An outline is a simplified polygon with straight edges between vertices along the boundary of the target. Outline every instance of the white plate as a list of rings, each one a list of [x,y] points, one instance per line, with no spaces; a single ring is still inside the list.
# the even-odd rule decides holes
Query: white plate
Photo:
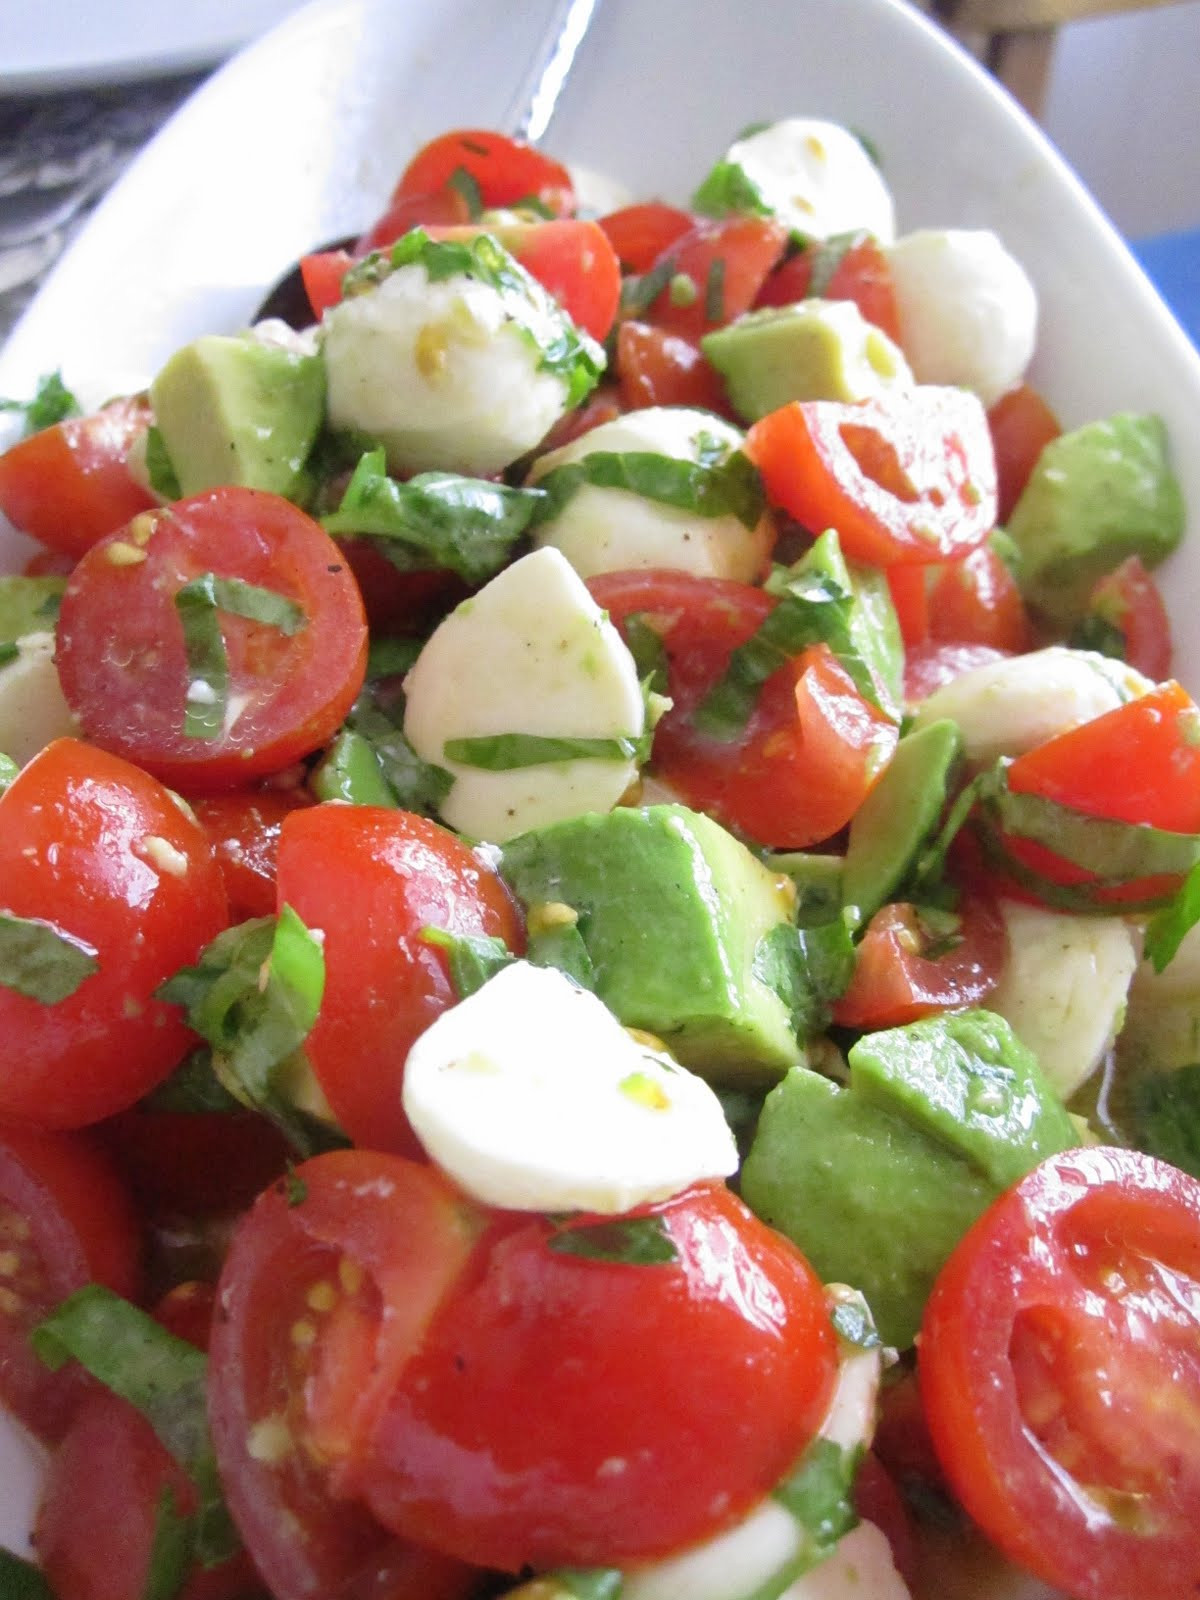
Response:
[[[830,116],[866,132],[880,149],[904,230],[927,224],[993,225],[1026,266],[1040,291],[1043,325],[1034,377],[1068,425],[1121,409],[1155,409],[1165,417],[1191,512],[1192,540],[1165,569],[1182,677],[1200,688],[1200,631],[1194,623],[1200,569],[1200,360],[1110,226],[1035,128],[980,70],[917,13],[894,0],[604,0],[545,143],[555,154],[623,179],[636,194],[683,200],[730,138],[749,122],[799,112]],[[250,314],[265,287],[307,247],[366,225],[416,143],[453,125],[504,126],[514,112],[513,95],[542,40],[550,0],[515,7],[502,0],[318,0],[230,63],[181,111],[105,201],[0,353],[0,394],[29,393],[38,375],[61,365],[68,382],[95,398],[142,383],[174,348],[202,330],[234,326]],[[14,1513],[24,1473],[0,1442],[0,1482]]]
[[[297,8],[299,0],[143,0],[39,0],[36,5],[10,0],[0,8],[0,93],[42,92],[80,86],[99,86],[194,69],[217,63]]]

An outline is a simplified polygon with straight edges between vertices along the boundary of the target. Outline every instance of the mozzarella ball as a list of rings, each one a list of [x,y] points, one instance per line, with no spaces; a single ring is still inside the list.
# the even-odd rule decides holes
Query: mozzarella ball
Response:
[[[833,122],[809,118],[791,118],[780,121],[733,143],[724,159],[740,168],[760,194],[766,207],[796,233],[808,239],[825,239],[844,232],[866,230],[882,243],[890,243],[895,236],[894,202],[885,180],[861,141],[849,130]]]

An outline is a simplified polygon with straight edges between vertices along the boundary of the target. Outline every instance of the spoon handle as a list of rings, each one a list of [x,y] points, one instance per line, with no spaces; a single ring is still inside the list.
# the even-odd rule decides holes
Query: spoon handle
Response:
[[[599,9],[600,0],[558,0],[549,19],[543,41],[515,95],[506,118],[506,126],[515,136],[536,144],[544,137],[581,44]]]

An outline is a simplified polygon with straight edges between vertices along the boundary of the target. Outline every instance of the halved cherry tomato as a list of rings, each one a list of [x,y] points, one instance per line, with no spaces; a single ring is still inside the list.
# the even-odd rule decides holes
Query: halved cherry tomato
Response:
[[[181,1218],[228,1217],[247,1205],[284,1171],[293,1152],[276,1128],[264,1117],[248,1110],[223,1112],[168,1111],[140,1103],[106,1120],[97,1133],[106,1147],[114,1154],[144,1216],[170,1226]]]
[[[898,561],[920,564],[961,557],[981,544],[995,523],[996,499],[994,459],[983,408],[975,396],[962,389],[923,385],[911,391],[851,404],[830,401],[792,402],[756,422],[747,433],[746,450],[762,472],[769,498],[813,532],[836,527],[847,556],[884,567]]]
[[[906,651],[925,644],[930,636],[929,569],[924,566],[893,564],[886,569],[887,581]]]
[[[519,949],[523,941],[520,918],[500,877],[461,841],[439,825],[410,813],[371,807],[320,806],[294,812],[283,822],[278,855],[278,899],[291,906],[308,926],[323,929],[326,980],[320,1015],[306,1042],[306,1053],[338,1119],[351,1137],[372,1148],[420,1154],[400,1103],[404,1059],[418,1034],[456,999],[444,952],[421,937],[428,927],[465,935],[492,935]]]
[[[815,294],[830,300],[854,301],[863,316],[899,344],[899,321],[891,273],[885,253],[874,237],[864,234],[848,239],[817,242],[784,260],[766,279],[756,299],[756,306],[787,306]]]
[[[985,543],[961,559],[935,568],[928,596],[930,638],[938,641],[983,644],[1018,654],[1032,647],[1033,629],[1018,586],[1004,561]]]
[[[345,248],[311,253],[301,258],[299,265],[302,281],[315,319],[319,321],[326,310],[341,301],[343,280],[356,260]]]
[[[168,1494],[174,1514],[185,1517],[197,1508],[196,1489],[158,1438],[149,1422],[127,1401],[107,1390],[85,1397],[62,1442],[51,1456],[35,1529],[39,1564],[55,1594],[77,1600],[123,1600],[157,1592],[151,1584],[157,1525],[163,1499]],[[248,1558],[240,1551],[212,1568],[193,1566],[178,1591],[179,1600],[238,1600],[260,1589]]]
[[[543,454],[562,447],[592,429],[617,418],[624,409],[621,396],[612,382],[603,382],[581,405],[566,413],[556,422],[538,448],[538,453]]]
[[[609,239],[620,262],[623,272],[637,274],[647,272],[667,249],[692,230],[698,219],[690,213],[660,202],[645,202],[618,209],[599,218],[598,223]]]
[[[193,1040],[176,1007],[154,998],[157,987],[187,963],[227,924],[227,903],[220,871],[204,832],[157,780],[116,756],[65,738],[52,743],[23,769],[0,800],[0,907],[13,916],[45,923],[65,942],[92,960],[61,997],[40,997],[0,984],[0,1035],[4,1040],[0,1084],[0,1118],[45,1128],[76,1127],[97,1121],[133,1103],[169,1073]]]
[[[104,536],[125,525],[134,515],[155,505],[154,496],[131,476],[128,466],[129,448],[151,421],[149,403],[142,397],[116,400],[95,414],[62,422],[23,439],[0,456],[0,510],[16,528],[52,548],[76,559]]]
[[[988,645],[952,643],[930,643],[908,650],[906,657],[904,675],[904,700],[910,706],[914,706],[936,690],[976,667],[1007,658],[1011,653]],[[889,571],[902,571],[906,569],[894,568]]]
[[[695,342],[706,331],[731,321],[750,308],[765,277],[782,252],[787,239],[787,228],[772,219],[754,216],[733,216],[719,220],[701,219],[692,230],[668,246],[655,266],[670,266],[672,282],[660,292],[644,315],[645,320]]]
[[[105,1153],[84,1134],[43,1134],[9,1127],[0,1132],[0,1401],[44,1440],[58,1440],[92,1381],[74,1362],[54,1372],[40,1362],[29,1342],[29,1333],[61,1301],[90,1282],[101,1283],[124,1297],[135,1297],[141,1288],[141,1229],[126,1187]]]
[[[1118,631],[1123,642],[1122,658],[1152,680],[1161,681],[1169,677],[1173,652],[1170,622],[1159,588],[1137,555],[1129,557],[1097,582],[1088,599],[1085,616],[1080,626],[1085,628],[1091,619]]]
[[[392,203],[417,195],[426,196],[447,187],[459,172],[465,172],[477,184],[482,205],[488,209],[511,208],[531,199],[559,216],[570,216],[575,210],[574,185],[567,169],[528,143],[494,131],[467,129],[446,133],[426,144],[409,162],[393,190]]]
[[[191,802],[194,813],[211,842],[226,887],[232,923],[276,913],[275,879],[279,837],[283,822],[291,812],[314,803],[311,795],[303,789],[261,789],[198,797]]]
[[[847,823],[889,760],[896,741],[896,727],[860,696],[826,646],[813,647],[777,670],[763,686],[747,726],[737,739],[724,743],[695,729],[690,715],[724,671],[733,650],[747,641],[772,609],[774,601],[760,589],[730,581],[652,570],[598,576],[588,582],[592,594],[620,626],[635,614],[662,639],[667,655],[672,708],[656,727],[652,768],[692,806],[708,811],[760,843],[798,849],[828,837]]]
[[[210,1420],[222,1481],[238,1529],[275,1600],[323,1600],[372,1594],[392,1600],[458,1600],[476,1576],[455,1561],[399,1543],[353,1498],[367,1435],[445,1296],[460,1275],[489,1219],[430,1168],[385,1154],[355,1150],[315,1157],[262,1196],[237,1226],[217,1290],[222,1313],[213,1324],[210,1351]]]
[[[1182,1597],[1200,1589],[1200,1456],[1196,1426],[1200,1397],[1200,1183],[1133,1150],[1092,1148],[1051,1156],[991,1206],[956,1247],[933,1288],[918,1345],[921,1392],[938,1456],[964,1507],[1000,1549],[1048,1583],[1084,1600],[1128,1600],[1146,1591]]]
[[[1172,681],[1053,738],[1016,759],[1008,767],[1008,785],[1014,792],[1035,794],[1086,814],[1183,833],[1200,833],[1200,710],[1178,683]]]
[[[367,1501],[381,1521],[405,1536],[503,1570],[624,1564],[677,1550],[726,1526],[769,1491],[812,1436],[827,1403],[837,1358],[819,1280],[800,1254],[721,1185],[703,1185],[647,1209],[676,1256],[650,1265],[586,1257],[563,1248],[575,1226],[540,1217],[515,1217],[484,1240],[474,1266],[444,1301],[380,1415],[362,1474]]]
[[[88,736],[178,786],[196,789],[239,787],[280,770],[322,745],[339,726],[364,680],[367,634],[360,592],[337,546],[313,519],[276,494],[223,486],[150,513],[91,549],[72,573],[60,608],[57,661],[64,692]],[[237,596],[203,603],[217,633],[223,663],[213,664],[213,643],[202,633],[198,656],[188,640],[178,597],[186,584],[211,582],[241,585],[282,611],[277,622],[236,613]],[[224,711],[207,731],[195,729],[188,717],[223,700],[213,677],[224,673]]]
[[[1028,384],[1019,384],[1000,398],[987,413],[996,459],[998,486],[998,521],[1006,522],[1022,492],[1044,446],[1062,433],[1059,421],[1042,396]]]
[[[931,930],[915,905],[899,902],[887,904],[874,914],[858,947],[852,979],[845,993],[833,1005],[833,1018],[839,1025],[867,1030],[900,1026],[940,1011],[957,1009],[980,1002],[997,984],[1008,952],[1004,924],[991,900],[975,894],[964,900],[958,929],[948,937],[941,929]]]
[[[394,199],[385,212],[357,242],[354,254],[358,256],[386,247],[414,227],[463,225],[471,222],[471,206],[461,190],[454,187],[444,187],[431,193],[413,193]]]
[[[728,415],[730,409],[723,382],[696,344],[683,337],[641,321],[625,320],[618,326],[616,364],[622,402],[627,410],[666,405],[691,407]]]

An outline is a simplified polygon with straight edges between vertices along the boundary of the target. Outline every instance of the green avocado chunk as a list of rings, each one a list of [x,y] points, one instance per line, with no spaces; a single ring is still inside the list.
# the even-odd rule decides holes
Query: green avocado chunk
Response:
[[[153,381],[150,391],[156,422],[183,496],[230,483],[294,498],[306,484],[303,470],[323,421],[325,402],[324,368],[321,356],[247,334],[203,336],[175,353]]]
[[[938,823],[948,795],[952,776],[962,757],[963,739],[956,723],[943,719],[905,735],[899,742],[891,762],[851,822],[842,878],[843,903],[857,906],[864,924],[895,892]]]
[[[1076,1128],[1026,1049],[1001,1017],[974,1009],[863,1036],[849,1052],[850,1083],[845,1089],[803,1067],[794,1068],[767,1097],[741,1177],[741,1195],[760,1217],[792,1238],[824,1280],[846,1282],[865,1293],[884,1342],[906,1349],[914,1341],[934,1278],[962,1235],[989,1203],[1046,1156],[1079,1143]]]
[[[912,384],[912,375],[902,351],[887,334],[866,319],[853,302],[809,298],[784,307],[768,307],[745,314],[701,339],[702,351],[723,376],[732,405],[744,421],[752,422],[793,401],[829,400],[852,402],[872,397],[899,384]]]
[[[0,644],[12,644],[29,634],[54,631],[61,597],[66,585],[66,577],[9,575],[0,577]]]
[[[802,1057],[787,1003],[759,974],[760,945],[778,928],[790,930],[794,892],[787,880],[765,867],[745,846],[712,820],[677,804],[585,815],[518,836],[502,847],[499,869],[519,899],[535,919],[546,906],[570,908],[593,972],[596,991],[622,1023],[659,1035],[678,1060],[714,1082],[741,1087],[773,1083]]]
[[[1168,462],[1166,429],[1158,416],[1122,413],[1066,433],[1046,445],[1008,523],[1007,531],[1019,550],[1024,594],[1031,605],[1058,626],[1069,626],[1083,614],[1089,592],[1098,579],[1129,556],[1137,554],[1148,567],[1161,562],[1177,545],[1184,531],[1185,513],[1181,488]]]

